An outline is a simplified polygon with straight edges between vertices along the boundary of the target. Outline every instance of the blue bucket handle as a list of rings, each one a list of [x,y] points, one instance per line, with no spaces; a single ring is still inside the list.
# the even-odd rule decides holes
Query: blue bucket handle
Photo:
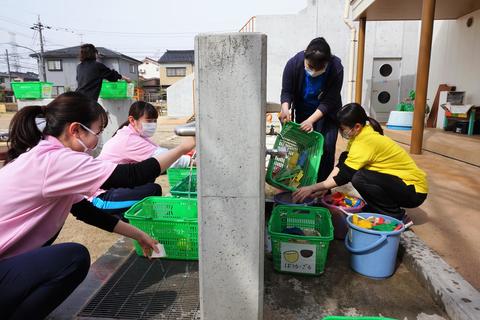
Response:
[[[347,249],[348,250],[353,253],[360,254],[364,253],[377,247],[387,240],[387,236],[382,234],[378,240],[364,248],[359,249],[355,249],[351,247],[348,243],[349,235],[346,236],[348,237],[345,237],[345,245]]]

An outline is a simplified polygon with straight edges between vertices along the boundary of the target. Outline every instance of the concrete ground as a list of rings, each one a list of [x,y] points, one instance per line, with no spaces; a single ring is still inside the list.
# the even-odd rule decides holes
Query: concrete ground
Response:
[[[424,204],[418,208],[407,210],[415,224],[412,229],[426,244],[440,255],[443,259],[466,279],[475,289],[480,290],[480,221],[480,194],[478,190],[480,183],[480,136],[468,137],[464,135],[446,133],[442,130],[428,129],[425,136],[424,148],[432,151],[424,151],[422,155],[412,155],[419,167],[427,172],[430,191],[428,197]],[[386,133],[408,150],[409,146],[410,131],[402,132],[386,130]],[[448,154],[447,158],[441,154]]]
[[[349,268],[349,255],[342,241],[335,240],[330,243],[329,253],[325,273],[317,277],[312,277],[278,273],[273,271],[272,261],[265,259],[265,289],[264,316],[265,320],[321,319],[326,316],[336,315],[357,316],[380,316],[398,319],[418,320],[427,319],[433,320],[448,319],[444,312],[437,306],[428,293],[401,262],[394,275],[386,280],[375,280],[367,278],[356,273]]]

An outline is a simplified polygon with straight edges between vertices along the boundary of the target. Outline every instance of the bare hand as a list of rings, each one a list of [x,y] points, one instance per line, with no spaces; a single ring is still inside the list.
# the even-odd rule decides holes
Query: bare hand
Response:
[[[133,81],[131,79],[125,76],[122,76],[122,79],[126,81],[127,83],[131,83]]]
[[[300,127],[301,129],[302,130],[306,132],[312,132],[313,130],[313,123],[309,120],[308,119],[302,122]]]
[[[158,244],[158,241],[152,238],[148,235],[146,233],[142,232],[140,235],[139,239],[136,239],[141,247],[143,252],[144,256],[149,257],[151,256],[152,252],[152,250],[158,253],[159,252],[157,246],[156,248],[156,244]]]
[[[290,111],[287,106],[286,108],[282,106],[282,109],[279,115],[279,120],[283,123],[290,121],[291,121],[291,116]]]
[[[313,195],[315,191],[313,187],[314,186],[308,186],[300,188],[292,194],[292,199],[294,203],[300,203],[304,202],[305,199],[312,196]]]
[[[194,149],[196,145],[196,142],[195,137],[190,137],[190,136],[188,137],[184,137],[182,140],[181,144],[180,144],[182,148],[185,152],[186,153]]]
[[[328,190],[319,190],[321,191],[317,191],[312,194],[313,199],[314,198],[318,198],[322,197],[326,194]]]

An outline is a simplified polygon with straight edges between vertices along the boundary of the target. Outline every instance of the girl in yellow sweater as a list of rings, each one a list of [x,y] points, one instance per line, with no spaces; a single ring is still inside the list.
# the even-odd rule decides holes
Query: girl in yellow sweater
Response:
[[[293,200],[297,202],[302,201],[307,197],[320,197],[330,189],[350,182],[368,204],[368,211],[385,214],[401,220],[405,214],[404,208],[412,208],[420,206],[426,199],[428,191],[428,186],[425,172],[419,169],[408,153],[391,139],[383,135],[383,131],[379,123],[368,116],[362,106],[355,103],[351,103],[344,106],[337,114],[341,135],[349,141],[346,151],[341,154],[337,165],[327,179],[319,183],[301,188],[293,194]]]

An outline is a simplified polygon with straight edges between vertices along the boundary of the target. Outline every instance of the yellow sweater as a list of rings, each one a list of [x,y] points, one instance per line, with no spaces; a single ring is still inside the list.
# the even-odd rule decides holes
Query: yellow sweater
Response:
[[[406,185],[414,185],[416,192],[421,193],[428,193],[428,184],[425,172],[417,167],[415,163],[405,150],[398,145],[391,139],[376,132],[370,125],[366,125],[362,129],[359,134],[350,141],[347,147],[348,155],[344,164],[353,169],[358,170],[363,168],[369,170],[392,175],[398,177],[404,181]]]

